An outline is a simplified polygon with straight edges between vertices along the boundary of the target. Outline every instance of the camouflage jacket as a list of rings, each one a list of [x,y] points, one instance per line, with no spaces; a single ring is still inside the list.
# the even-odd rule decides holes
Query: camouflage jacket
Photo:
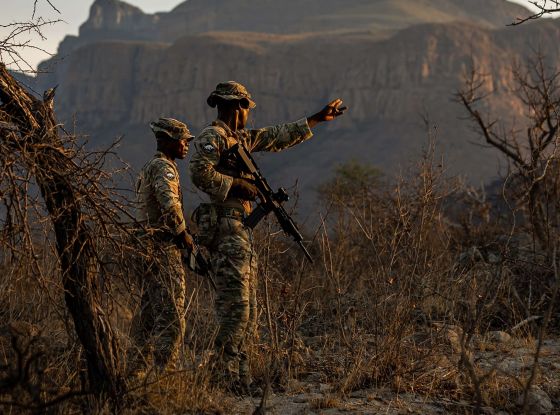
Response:
[[[176,235],[186,229],[182,206],[182,197],[179,180],[179,173],[175,162],[168,159],[162,152],[157,152],[154,156],[142,169],[139,175],[136,186],[137,204],[137,219],[151,230],[162,231]]]
[[[223,153],[232,147],[239,141],[243,141],[250,152],[266,151],[277,152],[302,142],[312,137],[312,133],[305,117],[295,122],[257,129],[247,129],[232,131],[226,124],[219,120],[214,122],[203,130],[194,142],[195,151],[190,163],[190,169],[193,183],[200,189],[209,195],[212,202],[229,206],[242,206],[248,211],[248,203],[241,200],[227,198],[234,177],[242,177],[241,172],[225,172],[218,167]]]

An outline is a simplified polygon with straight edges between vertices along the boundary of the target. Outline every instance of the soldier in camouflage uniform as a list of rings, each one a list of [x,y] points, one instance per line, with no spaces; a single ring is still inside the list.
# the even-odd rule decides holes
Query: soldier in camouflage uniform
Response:
[[[137,181],[136,189],[138,206],[137,219],[143,226],[141,232],[146,241],[146,259],[143,265],[144,274],[141,282],[143,287],[140,311],[133,322],[132,335],[136,347],[132,363],[133,372],[141,374],[149,363],[153,363],[158,371],[174,365],[185,330],[184,318],[186,282],[182,259],[184,250],[192,248],[193,242],[186,226],[182,206],[182,197],[177,166],[174,160],[186,158],[189,141],[194,138],[185,124],[171,118],[161,118],[149,124],[157,140],[157,152],[153,157],[142,169]]]
[[[312,138],[311,128],[320,122],[332,120],[344,112],[339,99],[331,102],[320,112],[308,118],[303,118],[295,122],[258,129],[245,129],[249,112],[255,105],[245,87],[233,81],[218,84],[207,100],[209,106],[218,108],[218,118],[195,139],[195,150],[190,166],[193,183],[210,197],[210,203],[201,204],[193,215],[198,227],[200,242],[206,245],[211,253],[217,288],[215,307],[220,327],[215,342],[216,350],[221,359],[218,369],[232,388],[246,390],[252,382],[247,357],[247,340],[256,333],[257,320],[256,279],[257,259],[253,244],[253,236],[251,230],[243,225],[243,218],[251,212],[251,202],[257,198],[257,189],[244,175],[224,159],[229,149],[241,140],[250,151],[280,151]]]

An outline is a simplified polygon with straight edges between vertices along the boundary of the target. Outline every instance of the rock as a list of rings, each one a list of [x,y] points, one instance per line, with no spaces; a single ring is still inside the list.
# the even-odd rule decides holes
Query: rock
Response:
[[[319,383],[319,392],[322,393],[327,393],[331,391],[332,387],[331,385],[327,384],[325,384],[321,383],[320,385]]]
[[[441,333],[448,344],[452,349],[454,353],[461,353],[461,343],[462,329],[455,325],[447,325],[445,324],[437,323],[433,325],[435,326],[439,333]]]
[[[364,399],[368,398],[368,392],[364,390],[356,390],[358,391],[354,391],[349,394],[349,397],[355,399]]]
[[[318,383],[321,381],[322,377],[322,376],[320,372],[311,372],[306,376],[304,380],[309,383]]]
[[[534,385],[529,392],[527,397],[528,405],[528,413],[534,415],[543,415],[550,414],[554,408],[551,400],[547,393],[538,387]],[[517,405],[520,407],[523,407],[524,396],[522,392],[517,401]]]
[[[125,36],[130,40],[155,38],[157,36],[155,24],[159,21],[154,15],[147,15],[139,8],[118,0],[96,0],[90,8],[89,19],[80,26],[80,36],[82,39],[87,38],[94,40],[119,39]]]
[[[320,394],[316,393],[311,393],[307,394],[301,394],[296,396],[291,400],[295,403],[306,403],[311,402],[314,400],[318,400],[323,398],[324,397]]]
[[[447,329],[446,333],[446,337],[454,352],[456,353],[460,353],[461,351],[461,336],[460,331],[453,329]]]
[[[501,331],[491,331],[486,334],[486,340],[495,343],[507,343],[511,342],[512,338],[512,336],[505,332]]]
[[[506,359],[501,362],[498,365],[501,371],[510,375],[515,376],[519,375],[522,370],[526,368],[531,366],[531,362],[521,360],[513,359]]]
[[[521,6],[505,3],[500,0],[472,0],[468,3],[456,2],[455,6],[447,6],[444,11],[438,1],[424,2],[421,14],[415,6],[417,0],[402,0],[398,2],[363,2],[359,0],[347,0],[343,2],[332,0],[309,1],[285,0],[281,6],[274,2],[264,2],[260,0],[248,0],[216,1],[196,0],[184,1],[171,12],[146,15],[138,8],[117,0],[96,0],[90,8],[90,16],[80,29],[80,34],[94,36],[100,32],[115,31],[123,38],[136,38],[146,32],[156,41],[169,41],[192,33],[214,31],[251,31],[269,33],[330,32],[334,26],[341,31],[349,29],[359,31],[378,29],[401,29],[408,26],[412,23],[443,22],[466,20],[488,27],[500,27],[511,22],[510,16],[522,14]],[[387,15],[398,15],[401,19],[380,18]],[[249,26],[247,19],[248,15],[254,16]],[[357,19],[354,16],[359,14],[365,18]],[[435,13],[437,18],[433,19]]]
[[[299,395],[295,397],[294,396],[293,401],[295,403],[307,403],[308,399],[305,395]]]
[[[301,392],[306,391],[307,387],[308,389],[308,384],[304,382],[300,381],[296,379],[289,379],[288,382],[287,387],[288,391],[293,392],[291,393],[297,392]]]

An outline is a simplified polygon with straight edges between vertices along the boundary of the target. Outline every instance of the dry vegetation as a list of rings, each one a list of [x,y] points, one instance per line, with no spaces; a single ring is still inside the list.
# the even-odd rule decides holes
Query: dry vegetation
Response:
[[[390,184],[371,167],[351,163],[340,168],[335,178],[320,190],[326,212],[315,232],[309,231],[310,249],[317,261],[310,266],[270,222],[260,227],[257,234],[260,260],[260,334],[252,346],[253,374],[265,390],[260,414],[265,410],[268,396],[302,392],[311,384],[325,385],[326,394],[309,399],[308,412],[339,407],[357,391],[388,390],[442,402],[449,413],[475,413],[489,407],[512,412],[532,413],[531,395],[537,384],[558,404],[560,385],[550,379],[539,363],[548,352],[545,341],[559,325],[558,224],[558,118],[560,107],[556,72],[549,72],[541,59],[527,69],[517,68],[519,92],[527,107],[529,128],[523,137],[517,132],[502,134],[496,123],[479,115],[483,104],[482,83],[474,72],[459,97],[485,139],[510,157],[510,174],[495,196],[446,178],[444,163],[436,157],[433,132],[423,159],[405,178]],[[151,373],[141,382],[127,379],[126,350],[134,347],[129,340],[130,324],[140,299],[142,256],[156,255],[137,234],[127,191],[115,188],[127,172],[110,150],[91,154],[55,122],[52,110],[53,92],[46,93],[43,101],[28,96],[3,68],[0,78],[0,191],[0,413],[232,413],[238,400],[210,383],[211,345],[216,326],[212,310],[213,294],[208,282],[189,274],[188,328],[178,369],[164,374]],[[520,344],[530,351],[530,363],[514,372],[502,365]]]
[[[485,199],[481,193],[445,178],[444,167],[430,146],[417,169],[395,184],[387,184],[374,168],[352,163],[340,168],[334,180],[320,189],[327,212],[317,232],[308,235],[316,264],[310,266],[270,222],[259,229],[260,269],[260,337],[253,346],[254,376],[276,394],[289,393],[312,382],[329,385],[329,394],[309,400],[309,411],[338,407],[357,390],[382,388],[463,403],[448,410],[467,414],[487,406],[515,411],[517,398],[529,384],[539,384],[556,400],[560,394],[557,383],[544,384],[539,371],[526,370],[513,375],[478,357],[477,351],[495,347],[483,336],[494,330],[507,331],[536,350],[546,325],[558,325],[558,307],[550,307],[557,291],[556,252],[538,246],[529,220],[514,221],[512,212]],[[3,138],[2,157],[2,301],[0,403],[6,412],[69,413],[110,410],[92,397],[99,396],[88,377],[85,353],[69,314],[52,226],[34,182],[33,152],[14,151],[13,143]],[[139,298],[137,257],[143,256],[144,245],[136,243],[126,213],[132,205],[111,193],[110,181],[104,181],[98,159],[93,163],[69,136],[62,153],[76,167],[67,173],[80,202],[93,247],[96,279],[101,286],[100,304],[121,351],[131,346],[128,332]],[[209,383],[209,362],[215,323],[211,307],[213,292],[206,282],[191,274],[189,280],[188,332],[178,370],[162,375],[151,374],[140,384],[127,381],[118,398],[120,410],[126,413],[229,413],[237,400]],[[124,351],[118,357],[119,375],[126,375]]]

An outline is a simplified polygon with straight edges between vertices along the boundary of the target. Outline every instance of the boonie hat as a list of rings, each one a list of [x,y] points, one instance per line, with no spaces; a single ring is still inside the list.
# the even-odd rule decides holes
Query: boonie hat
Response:
[[[154,134],[158,132],[162,132],[166,134],[170,138],[174,140],[189,139],[195,138],[190,132],[187,125],[173,118],[169,118],[161,117],[156,121],[150,122],[150,127]]]
[[[232,80],[227,82],[219,83],[214,90],[210,95],[207,100],[208,105],[213,108],[217,106],[217,99],[221,98],[227,100],[247,100],[249,104],[247,108],[255,108],[256,106],[255,102],[251,98],[251,96],[245,87],[241,84]]]

